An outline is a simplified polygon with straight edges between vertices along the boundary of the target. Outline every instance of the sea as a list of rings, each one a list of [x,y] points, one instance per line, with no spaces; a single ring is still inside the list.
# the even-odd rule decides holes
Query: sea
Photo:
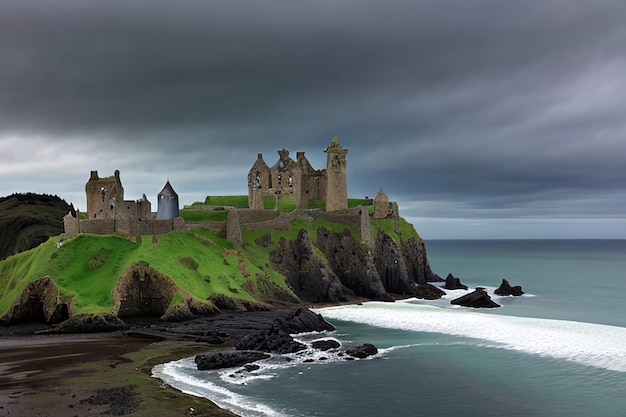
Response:
[[[336,351],[318,352],[311,350],[285,357],[277,356],[260,363],[259,370],[196,371],[192,357],[156,366],[153,375],[181,391],[206,398],[242,417],[286,416],[297,417],[332,416],[342,417],[389,416],[486,416],[621,417],[626,415],[626,240],[426,240],[427,255],[434,272],[443,277],[451,272],[472,290],[477,286],[485,287],[501,308],[477,309],[453,306],[449,301],[467,292],[462,290],[449,291],[443,299],[432,302],[412,298],[394,303],[372,302],[316,310],[337,328],[334,332],[301,334],[295,337],[306,343],[322,338],[331,338],[348,347],[372,342],[378,349],[378,354],[365,359],[348,361]],[[525,293],[522,297],[498,297],[491,293],[505,278],[513,285],[521,285]]]

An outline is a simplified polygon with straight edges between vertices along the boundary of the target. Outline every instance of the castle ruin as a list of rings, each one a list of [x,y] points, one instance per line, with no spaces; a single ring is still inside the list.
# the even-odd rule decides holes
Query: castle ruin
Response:
[[[321,201],[325,203],[326,211],[334,211],[347,209],[346,156],[348,150],[341,147],[337,138],[334,136],[332,143],[325,151],[327,155],[327,168],[318,170],[314,169],[306,157],[304,152],[297,152],[295,162],[289,155],[289,150],[283,149],[278,151],[279,159],[272,167],[268,166],[260,152],[248,175],[248,203],[250,209],[264,209],[264,196],[271,196],[277,200],[283,196],[291,196],[295,198],[296,207],[306,209],[311,201]]]
[[[178,205],[178,197],[168,181],[159,195],[158,208],[158,214],[151,211],[151,204],[145,194],[138,200],[125,200],[119,171],[116,169],[113,176],[100,178],[97,171],[91,171],[90,177],[85,187],[87,207],[87,219],[80,219],[80,212],[68,213],[64,218],[65,237],[69,238],[81,233],[105,234],[126,233],[134,237],[141,235],[156,235],[166,233],[170,231],[185,228],[185,221],[179,216]]]
[[[158,209],[156,213],[151,211],[151,204],[145,194],[138,200],[125,200],[119,171],[115,171],[113,176],[100,178],[97,171],[92,171],[85,187],[87,206],[87,218],[80,219],[80,212],[69,213],[64,217],[65,237],[70,238],[80,233],[88,233],[104,235],[118,233],[128,234],[133,238],[143,235],[160,235],[171,231],[196,227],[202,227],[218,232],[224,232],[230,242],[242,242],[242,229],[271,228],[286,231],[295,217],[319,218],[348,225],[359,231],[362,242],[371,242],[370,229],[370,217],[376,219],[393,218],[394,212],[387,196],[381,188],[374,200],[374,212],[370,215],[368,209],[361,206],[348,208],[346,173],[346,156],[348,151],[340,145],[336,136],[324,151],[327,155],[326,169],[315,170],[305,156],[304,152],[297,152],[295,162],[289,155],[289,150],[283,149],[278,151],[279,159],[272,167],[268,166],[260,153],[248,174],[248,209],[228,208],[227,221],[203,221],[187,225],[179,213],[178,195],[168,180],[158,196]],[[279,198],[292,197],[297,209],[291,212],[281,212],[277,207]],[[266,197],[270,197],[275,205],[272,210],[264,210]],[[325,210],[312,209],[308,207],[325,207]]]

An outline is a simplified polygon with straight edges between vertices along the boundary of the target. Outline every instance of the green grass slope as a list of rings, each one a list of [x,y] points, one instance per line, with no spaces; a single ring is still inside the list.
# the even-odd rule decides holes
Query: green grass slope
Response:
[[[159,236],[155,244],[150,236],[141,237],[134,243],[122,237],[81,234],[64,242],[59,250],[56,245],[63,235],[54,236],[37,247],[9,257],[0,262],[0,317],[20,295],[28,283],[47,275],[53,279],[59,289],[62,302],[71,302],[72,314],[110,312],[114,305],[113,290],[121,274],[130,266],[136,264],[148,265],[171,278],[180,288],[198,300],[206,300],[214,294],[222,294],[232,298],[251,301],[266,294],[271,297],[272,289],[278,287],[289,293],[284,276],[270,267],[270,252],[276,248],[280,239],[295,240],[300,229],[307,229],[312,242],[316,239],[318,228],[322,227],[339,233],[347,228],[357,240],[359,234],[345,225],[320,219],[311,222],[295,218],[289,230],[281,231],[272,229],[242,230],[244,244],[236,247],[219,234],[199,228],[189,231],[175,231]],[[413,226],[401,218],[399,224],[400,235],[396,233],[393,219],[371,220],[371,238],[375,238],[378,230],[383,230],[397,242],[405,241],[412,237],[420,239]],[[265,247],[255,242],[264,237],[269,244]]]
[[[153,243],[151,237],[144,237],[133,243],[121,237],[82,234],[64,242],[60,249],[55,248],[60,236],[52,238],[38,247],[8,258],[0,263],[0,315],[7,310],[30,282],[47,275],[53,279],[61,293],[62,301],[71,301],[73,314],[110,312],[114,304],[112,293],[118,278],[126,268],[134,264],[148,265],[168,276],[181,288],[197,299],[204,300],[214,294],[223,294],[235,299],[255,300],[243,287],[249,280],[255,285],[256,275],[264,272],[232,248],[231,244],[216,234],[203,229],[191,231],[175,231],[158,237],[157,243]],[[284,280],[279,274],[271,274],[270,279],[277,285],[287,290]]]

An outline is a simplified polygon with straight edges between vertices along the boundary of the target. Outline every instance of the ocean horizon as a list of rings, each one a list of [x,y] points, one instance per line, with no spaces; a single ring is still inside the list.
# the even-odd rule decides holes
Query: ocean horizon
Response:
[[[434,272],[442,277],[451,272],[472,290],[477,286],[485,287],[501,307],[496,309],[473,309],[450,305],[450,300],[467,292],[460,290],[449,291],[443,299],[432,301],[409,299],[391,303],[374,302],[316,309],[338,329],[334,332],[295,335],[306,344],[320,338],[333,338],[346,347],[372,342],[379,350],[378,354],[365,360],[347,361],[335,353],[310,351],[285,357],[277,356],[261,363],[258,371],[237,374],[236,370],[197,371],[192,357],[154,367],[153,375],[184,392],[205,397],[243,417],[278,416],[470,416],[623,416],[626,404],[626,308],[621,298],[626,292],[626,240],[587,239],[583,240],[547,239],[449,240],[426,240],[428,259]],[[504,279],[526,291],[522,297],[499,297],[492,293]]]

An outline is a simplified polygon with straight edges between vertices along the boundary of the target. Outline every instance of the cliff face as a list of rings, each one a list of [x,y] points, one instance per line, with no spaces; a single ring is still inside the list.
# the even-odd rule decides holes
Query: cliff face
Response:
[[[431,271],[423,241],[412,237],[399,246],[387,233],[379,231],[373,248],[356,242],[349,231],[333,232],[322,227],[317,230],[315,245],[325,259],[315,253],[307,232],[303,228],[295,241],[280,240],[278,248],[270,253],[270,260],[273,267],[286,276],[288,285],[303,301],[316,302],[342,302],[354,297],[368,298],[374,300],[391,300],[393,295],[416,296],[423,298],[438,298],[441,294],[440,290],[426,283],[441,280]]]
[[[307,230],[301,229],[295,241],[288,241],[282,237],[278,244],[279,247],[270,253],[270,262],[272,267],[284,275],[289,286],[302,300],[316,303],[321,302],[341,302],[355,296],[354,292],[342,284],[339,278],[313,250]]]

